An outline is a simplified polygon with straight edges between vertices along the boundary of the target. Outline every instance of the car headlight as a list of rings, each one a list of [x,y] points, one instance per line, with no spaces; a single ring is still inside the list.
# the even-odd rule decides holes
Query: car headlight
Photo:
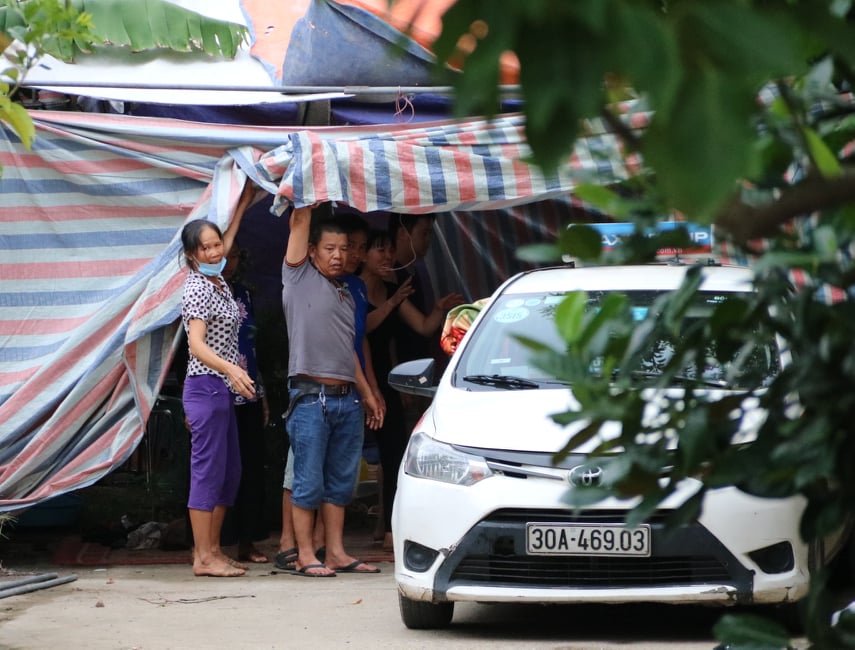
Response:
[[[423,433],[416,433],[411,438],[404,461],[404,469],[407,474],[416,477],[465,486],[472,485],[493,474],[483,458],[458,451],[448,444],[440,443]]]

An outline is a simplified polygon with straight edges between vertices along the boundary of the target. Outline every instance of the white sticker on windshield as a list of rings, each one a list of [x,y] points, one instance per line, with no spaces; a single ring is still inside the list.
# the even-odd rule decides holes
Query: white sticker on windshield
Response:
[[[524,299],[519,298],[508,300],[505,304],[505,308],[515,308],[523,305]]]
[[[523,307],[519,307],[511,309],[501,309],[494,317],[494,321],[501,323],[514,323],[523,320],[529,316],[530,311]]]

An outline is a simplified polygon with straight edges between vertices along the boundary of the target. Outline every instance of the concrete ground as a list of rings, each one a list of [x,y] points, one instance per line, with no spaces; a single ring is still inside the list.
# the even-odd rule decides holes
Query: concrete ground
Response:
[[[192,577],[189,565],[120,566],[107,568],[80,567],[75,582],[0,599],[0,647],[10,650],[41,650],[46,648],[129,649],[344,648],[485,648],[489,647],[591,649],[599,648],[668,649],[709,649],[715,645],[709,632],[713,619],[708,610],[687,612],[678,622],[669,608],[545,608],[541,607],[458,605],[452,627],[441,631],[406,630],[399,619],[392,563],[381,563],[382,573],[375,575],[344,575],[326,579],[313,579],[280,573],[267,565],[255,565],[246,577],[222,579]],[[32,567],[28,571],[57,571],[57,566]],[[619,626],[615,625],[614,613],[622,612]],[[60,576],[73,573],[60,568]]]
[[[271,564],[252,564],[247,575],[239,578],[194,578],[189,563],[143,564],[62,566],[55,564],[57,539],[30,537],[0,544],[0,650],[41,650],[54,647],[117,650],[312,648],[550,648],[566,650],[624,649],[643,650],[708,650],[716,645],[711,630],[721,612],[706,608],[646,604],[631,606],[564,606],[456,604],[452,625],[443,631],[408,630],[400,620],[391,555],[365,539],[365,529],[347,533],[346,544],[356,555],[374,561],[383,571],[375,575],[340,574],[334,578],[306,578],[279,571]],[[73,581],[20,594],[4,596],[9,582],[53,573]],[[268,554],[275,552],[275,537],[260,546]]]

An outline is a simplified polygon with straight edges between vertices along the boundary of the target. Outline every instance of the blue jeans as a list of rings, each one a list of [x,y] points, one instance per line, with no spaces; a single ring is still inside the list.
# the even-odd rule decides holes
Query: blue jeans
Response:
[[[352,497],[362,451],[364,428],[364,416],[360,398],[355,391],[343,396],[320,394],[300,394],[300,390],[290,389],[289,394],[292,401],[297,397],[286,424],[294,456],[294,482],[291,500],[294,505],[307,510],[316,509],[323,502],[343,507],[349,503]]]

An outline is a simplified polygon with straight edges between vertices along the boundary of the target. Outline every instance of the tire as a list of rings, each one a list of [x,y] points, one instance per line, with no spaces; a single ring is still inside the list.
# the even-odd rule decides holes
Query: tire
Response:
[[[850,590],[855,584],[855,532],[851,529],[846,531],[846,538],[839,551],[830,562],[829,569],[829,586],[833,589],[841,591]]]
[[[448,627],[452,619],[454,602],[446,602],[436,603],[412,600],[399,593],[399,608],[402,621],[408,629],[442,629]]]
[[[811,575],[814,575],[824,568],[826,561],[825,541],[821,539],[815,539],[808,543],[807,567]]]
[[[771,607],[771,617],[785,628],[790,635],[795,636],[802,636],[805,632],[805,628],[802,608],[799,602],[793,603],[785,603]]]

